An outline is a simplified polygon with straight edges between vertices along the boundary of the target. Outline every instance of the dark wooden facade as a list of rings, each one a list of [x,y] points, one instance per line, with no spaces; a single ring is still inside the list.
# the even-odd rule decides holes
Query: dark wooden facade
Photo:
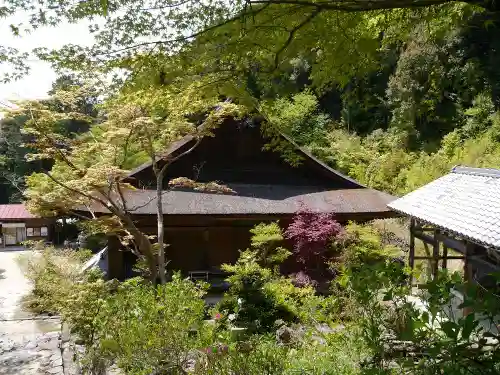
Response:
[[[289,147],[301,157],[301,164],[295,168],[285,161],[279,153],[265,150],[266,141],[262,136],[258,124],[251,122],[240,122],[228,121],[216,131],[215,137],[206,137],[194,151],[178,160],[169,167],[164,183],[164,188],[172,178],[186,177],[199,182],[215,181],[233,188],[236,193],[228,196],[190,191],[171,191],[165,194],[164,205],[168,268],[185,272],[217,269],[223,263],[234,263],[238,257],[238,251],[248,248],[250,241],[250,229],[259,223],[279,220],[281,226],[286,226],[302,203],[318,212],[335,212],[339,221],[357,220],[364,221],[397,215],[385,206],[393,197],[366,188],[355,181],[330,168],[299,148],[283,136],[282,141],[289,142]],[[155,203],[142,207],[140,203],[145,200],[144,195],[153,196],[156,183],[150,162],[133,170],[127,180],[141,190],[130,196],[129,207],[141,206],[140,210],[134,211],[140,229],[151,235],[157,234],[157,225]],[[123,254],[117,253],[118,242],[112,240],[109,256],[111,277],[125,277],[126,269],[117,265],[123,263]],[[166,157],[180,153],[192,146],[193,141],[187,137],[174,145],[167,153]]]

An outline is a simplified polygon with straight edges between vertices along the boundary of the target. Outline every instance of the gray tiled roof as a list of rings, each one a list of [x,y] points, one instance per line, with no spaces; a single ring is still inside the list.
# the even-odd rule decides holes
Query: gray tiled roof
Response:
[[[390,217],[395,215],[386,205],[395,198],[387,194],[367,188],[329,190],[319,187],[246,184],[226,184],[237,193],[235,194],[218,194],[185,190],[174,190],[166,191],[163,196],[164,214],[185,215],[189,214],[202,215],[290,214],[295,213],[303,204],[312,210],[318,212],[332,212],[340,216],[349,218],[364,214],[373,218]],[[155,190],[133,190],[126,193],[127,204],[134,214],[141,215],[156,214]],[[106,212],[107,210],[98,207],[96,211]]]
[[[462,167],[455,167],[450,173],[428,184],[401,198],[391,202],[388,206],[396,211],[424,221],[463,237],[468,238],[484,245],[500,249],[500,170]]]

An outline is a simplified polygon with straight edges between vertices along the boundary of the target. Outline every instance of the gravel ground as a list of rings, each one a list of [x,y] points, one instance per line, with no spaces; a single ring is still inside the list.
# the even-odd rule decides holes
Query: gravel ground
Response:
[[[60,333],[61,325],[59,319],[50,317],[42,318],[32,315],[21,307],[22,297],[29,293],[31,287],[29,282],[24,276],[16,260],[21,255],[28,251],[21,249],[0,250],[0,375],[40,375],[44,374],[63,375],[62,359],[60,345]]]

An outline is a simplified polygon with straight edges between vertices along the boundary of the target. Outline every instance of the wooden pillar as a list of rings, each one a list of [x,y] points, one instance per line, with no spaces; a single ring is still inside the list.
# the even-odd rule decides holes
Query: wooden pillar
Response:
[[[434,240],[433,247],[432,262],[433,278],[436,279],[438,275],[439,265],[440,241],[437,239],[437,235],[440,231],[436,229],[434,231]]]
[[[415,226],[415,219],[412,218],[410,222],[410,229],[409,258],[409,266],[412,272],[409,282],[411,287],[413,283],[413,274],[415,258],[415,238],[414,234]]]
[[[108,271],[108,279],[114,279],[123,280],[125,277],[125,268],[123,252],[120,248],[121,248],[121,244],[119,238],[115,236],[108,236],[108,251],[107,255]]]
[[[473,277],[472,266],[470,263],[470,258],[473,254],[475,245],[467,241],[465,245],[464,264],[464,280],[467,284],[473,281]],[[465,307],[463,310],[463,315],[465,316],[471,313],[472,311],[472,307]],[[464,292],[467,293],[467,287]],[[466,297],[465,295],[464,298]]]
[[[470,257],[473,255],[474,251],[474,247],[475,245],[469,242],[467,242],[465,247],[464,262],[464,281],[467,282],[471,282],[473,278],[472,277],[472,268],[470,262]]]
[[[443,254],[442,269],[447,269],[448,251],[448,247],[443,244]]]

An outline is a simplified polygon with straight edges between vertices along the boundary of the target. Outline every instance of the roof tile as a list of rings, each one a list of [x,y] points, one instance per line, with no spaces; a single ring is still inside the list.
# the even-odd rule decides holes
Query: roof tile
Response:
[[[392,202],[388,206],[394,210],[430,223],[442,228],[492,247],[500,248],[500,170],[490,169],[456,167],[448,174]]]
[[[27,219],[34,218],[35,216],[28,212],[24,204],[7,204],[5,205],[0,205],[0,220],[5,220],[14,219],[12,220]]]

